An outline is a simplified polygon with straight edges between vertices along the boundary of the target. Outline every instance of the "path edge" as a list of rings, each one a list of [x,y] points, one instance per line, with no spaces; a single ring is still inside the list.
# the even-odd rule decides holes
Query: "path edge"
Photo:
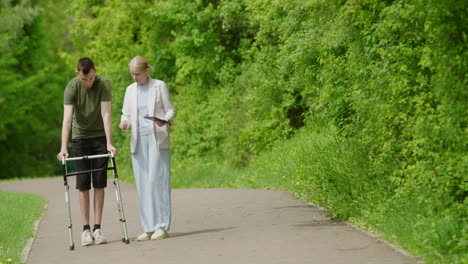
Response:
[[[27,263],[27,259],[31,250],[32,246],[33,243],[38,233],[38,229],[40,224],[44,218],[46,213],[48,209],[48,201],[44,206],[43,211],[40,217],[34,223],[34,227],[32,235],[27,241],[25,246],[22,251],[21,256],[21,263]]]

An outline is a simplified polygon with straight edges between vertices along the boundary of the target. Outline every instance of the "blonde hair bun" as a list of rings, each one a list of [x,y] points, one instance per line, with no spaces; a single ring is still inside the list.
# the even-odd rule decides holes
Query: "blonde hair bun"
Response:
[[[153,70],[153,66],[149,64],[145,58],[141,56],[135,56],[130,62],[128,66],[130,67],[134,67],[139,70],[141,70],[143,71],[148,69]]]

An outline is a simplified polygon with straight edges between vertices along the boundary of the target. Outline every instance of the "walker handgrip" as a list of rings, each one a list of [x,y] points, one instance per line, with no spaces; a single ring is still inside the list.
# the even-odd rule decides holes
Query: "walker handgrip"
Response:
[[[88,156],[76,157],[67,158],[64,160],[68,161],[79,160],[89,159],[93,159],[109,157],[113,157],[113,154],[107,153],[109,154],[104,154],[92,155]]]

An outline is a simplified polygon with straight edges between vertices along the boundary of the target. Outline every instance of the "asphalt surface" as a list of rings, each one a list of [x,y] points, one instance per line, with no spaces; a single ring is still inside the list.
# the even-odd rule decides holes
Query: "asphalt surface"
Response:
[[[69,251],[68,225],[64,190],[62,177],[18,181],[0,182],[0,189],[4,191],[32,193],[42,196],[49,202],[43,217],[39,223],[37,233],[30,247],[26,247],[25,256],[29,264],[74,263],[205,263],[235,263],[272,264],[276,263],[365,264],[412,264],[417,262],[402,251],[392,247],[382,241],[352,227],[344,222],[330,220],[319,208],[306,202],[294,199],[287,192],[269,190],[221,189],[172,189],[172,222],[169,239],[138,242],[134,240],[141,232],[137,191],[134,186],[121,183],[122,199],[124,207],[130,244],[122,243],[122,235],[115,196],[114,186],[110,180],[106,192],[102,229],[110,243],[85,247],[80,246],[80,238],[82,226],[79,210],[78,195],[73,177],[69,180],[70,188],[75,251]]]

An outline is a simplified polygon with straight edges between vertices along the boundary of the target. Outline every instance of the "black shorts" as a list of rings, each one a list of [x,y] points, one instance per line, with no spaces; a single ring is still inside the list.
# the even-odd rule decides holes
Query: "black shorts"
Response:
[[[98,137],[96,138],[74,139],[72,141],[72,148],[74,157],[78,157],[85,156],[101,154],[107,154],[107,148],[106,137]],[[107,169],[102,171],[82,174],[77,174],[76,185],[76,189],[83,191],[91,189],[91,179],[94,188],[105,188],[107,185]],[[107,168],[108,164],[108,158],[97,158],[99,159],[81,160],[76,160],[75,163],[76,171],[82,171],[101,168],[103,169]]]

